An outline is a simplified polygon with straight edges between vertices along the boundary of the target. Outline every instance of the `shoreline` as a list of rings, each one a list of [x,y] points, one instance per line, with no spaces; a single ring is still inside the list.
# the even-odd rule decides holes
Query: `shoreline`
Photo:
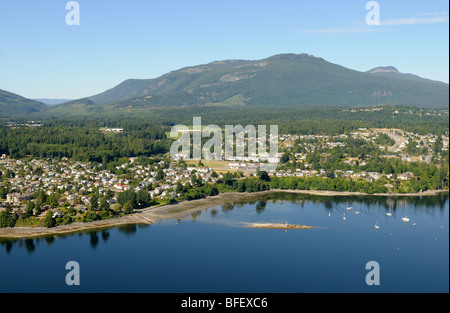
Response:
[[[274,189],[269,192],[284,192],[293,193],[314,195],[327,196],[373,196],[396,197],[413,197],[430,196],[434,196],[438,195],[442,193],[448,193],[448,190],[430,190],[422,192],[412,193],[376,193],[372,194],[360,192],[337,191],[315,190],[300,190],[278,189]]]
[[[357,192],[339,192],[335,191],[303,190],[274,189],[270,190],[251,193],[229,192],[220,194],[216,196],[164,205],[156,207],[145,208],[126,216],[104,220],[85,223],[73,223],[68,225],[58,226],[53,228],[37,227],[26,227],[0,228],[0,239],[23,239],[50,236],[65,235],[84,231],[109,228],[130,224],[153,224],[160,220],[169,219],[182,219],[196,212],[224,204],[231,201],[246,200],[253,198],[257,198],[262,195],[273,193],[291,193],[321,196],[373,196],[396,197],[410,197],[433,196],[450,192],[447,190],[431,190],[419,193],[382,193],[372,194]]]

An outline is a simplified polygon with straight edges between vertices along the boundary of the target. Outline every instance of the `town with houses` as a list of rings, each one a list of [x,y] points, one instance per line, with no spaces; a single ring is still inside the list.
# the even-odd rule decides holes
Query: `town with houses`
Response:
[[[107,202],[112,208],[117,202],[117,195],[121,192],[129,190],[139,191],[144,189],[155,202],[161,202],[165,199],[174,199],[179,197],[176,186],[180,182],[183,186],[190,181],[194,173],[205,183],[213,183],[223,177],[226,172],[240,172],[242,176],[254,175],[264,165],[260,159],[253,157],[207,162],[203,165],[192,161],[180,166],[180,160],[171,160],[169,166],[164,166],[164,159],[147,166],[138,163],[136,158],[129,158],[127,162],[116,167],[117,170],[126,169],[126,175],[113,173],[102,168],[101,164],[93,164],[74,161],[66,158],[59,160],[17,160],[9,159],[7,155],[2,155],[0,159],[0,190],[9,191],[0,195],[0,212],[9,206],[20,215],[24,213],[28,201],[34,201],[33,196],[37,191],[42,190],[49,196],[54,193],[58,193],[58,203],[54,206],[44,205],[42,217],[45,211],[53,210],[53,217],[61,217],[66,209],[71,207],[82,214],[91,207],[91,193],[109,194]],[[295,142],[301,140],[305,146],[304,153],[295,153],[296,162],[303,163],[302,169],[286,170],[276,168],[267,172],[271,176],[291,176],[302,177],[323,176],[326,169],[312,169],[310,164],[306,164],[307,154],[320,147],[332,148],[346,146],[344,139],[349,136],[374,142],[379,134],[387,134],[394,144],[387,146],[379,146],[385,158],[399,158],[408,162],[432,162],[432,148],[437,139],[435,135],[420,135],[396,129],[362,129],[347,135],[332,136],[296,135],[283,134],[279,136],[279,159],[287,151],[295,147]],[[337,169],[334,174],[336,176],[368,181],[378,180],[383,176],[391,180],[393,175],[371,172]],[[421,148],[422,155],[412,155],[407,152],[407,145]],[[407,181],[413,177],[412,172],[398,174],[395,179]],[[448,151],[449,138],[447,133],[442,139],[442,151]],[[343,162],[354,165],[357,160],[350,157]],[[105,131],[122,131],[122,129],[109,129]],[[304,144],[311,139],[315,144]],[[163,175],[159,173],[162,169]]]

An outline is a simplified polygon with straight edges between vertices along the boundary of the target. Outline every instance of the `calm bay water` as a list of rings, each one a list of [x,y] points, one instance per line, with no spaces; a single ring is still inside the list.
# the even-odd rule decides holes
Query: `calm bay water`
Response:
[[[55,238],[45,238],[0,242],[0,292],[172,292],[200,293],[204,292],[245,293],[356,292],[449,292],[449,206],[448,195],[416,198],[354,197],[323,197],[282,193],[261,196],[251,203],[230,203],[199,212],[187,220],[165,220],[153,225],[131,225],[99,231],[92,231]],[[244,225],[257,222],[298,224],[316,226],[316,229],[295,230],[248,229]],[[68,271],[64,267],[71,260],[80,264],[80,286],[67,286],[65,280]],[[368,272],[365,267],[370,260],[380,264],[380,286],[368,286],[365,279]],[[406,215],[411,221],[407,224],[400,219]],[[375,223],[381,228],[375,230]]]

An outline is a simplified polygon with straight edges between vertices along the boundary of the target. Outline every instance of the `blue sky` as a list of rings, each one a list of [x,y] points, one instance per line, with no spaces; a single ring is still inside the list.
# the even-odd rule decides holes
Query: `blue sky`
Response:
[[[128,78],[154,78],[178,68],[227,59],[257,60],[281,53],[308,53],[354,70],[365,71],[378,66],[393,65],[401,71],[448,83],[449,69],[449,35],[448,0],[415,1],[393,0],[379,1],[381,26],[366,25],[366,1],[356,0],[337,1],[333,0],[304,1],[296,0],[257,1],[251,0],[166,0],[162,1],[142,0],[77,0],[80,7],[80,26],[66,25],[66,0],[0,0],[0,88],[30,98],[64,98],[73,99],[94,95],[113,87]]]

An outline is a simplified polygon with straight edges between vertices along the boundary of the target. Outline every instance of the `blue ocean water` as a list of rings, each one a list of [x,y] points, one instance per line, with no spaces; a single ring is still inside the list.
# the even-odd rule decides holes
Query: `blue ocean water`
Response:
[[[152,225],[132,225],[55,237],[0,242],[0,292],[80,292],[167,293],[289,293],[415,292],[449,292],[449,210],[448,195],[417,198],[355,197],[326,197],[281,193],[274,193],[254,198],[249,202],[231,203],[201,211],[183,220],[164,220]],[[309,225],[318,228],[298,230],[253,229],[244,227],[250,223],[283,223]],[[70,261],[77,261],[80,267],[80,286],[66,285],[66,264]],[[369,261],[378,261],[380,284],[368,286],[365,276],[371,271],[365,267]],[[407,223],[401,220],[405,216],[411,220]]]

